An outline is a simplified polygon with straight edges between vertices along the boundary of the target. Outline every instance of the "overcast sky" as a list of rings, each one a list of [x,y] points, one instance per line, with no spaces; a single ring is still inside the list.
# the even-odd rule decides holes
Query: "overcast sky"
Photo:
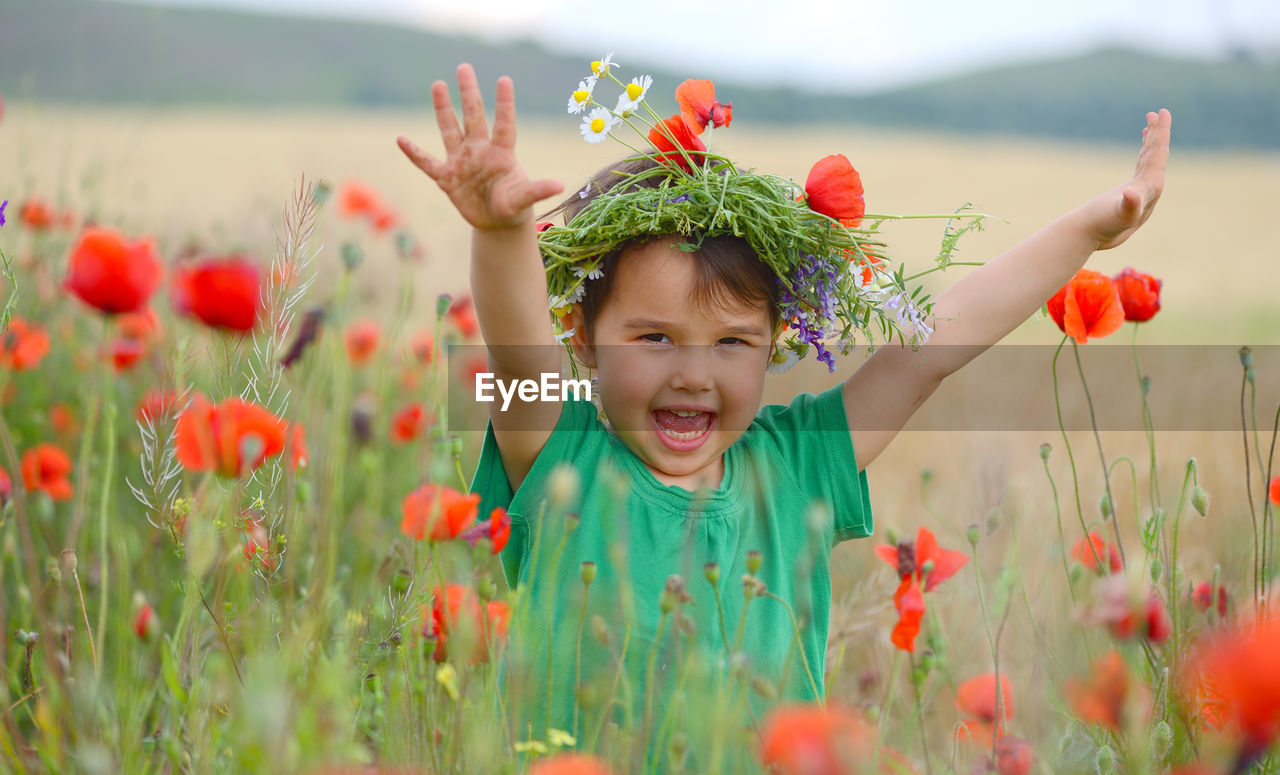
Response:
[[[861,90],[882,88],[1011,61],[1066,55],[1108,44],[1123,44],[1157,52],[1212,58],[1239,46],[1268,52],[1273,61],[1280,51],[1280,0],[1071,0],[1067,2],[1016,0],[679,0],[279,0],[143,0],[151,3],[238,7],[266,11],[381,19],[496,38],[528,37],[560,50],[595,58],[611,50],[624,66],[630,53],[651,62],[660,57],[676,67],[696,67],[709,77],[745,76],[751,79]]]

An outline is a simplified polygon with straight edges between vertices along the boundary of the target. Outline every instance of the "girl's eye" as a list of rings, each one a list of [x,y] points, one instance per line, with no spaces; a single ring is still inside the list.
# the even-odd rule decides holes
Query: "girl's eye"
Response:
[[[730,337],[719,340],[721,344],[748,344],[740,338]]]
[[[641,338],[647,341],[658,343],[661,343],[663,339],[667,338],[665,334],[657,333],[652,333],[641,336]]]

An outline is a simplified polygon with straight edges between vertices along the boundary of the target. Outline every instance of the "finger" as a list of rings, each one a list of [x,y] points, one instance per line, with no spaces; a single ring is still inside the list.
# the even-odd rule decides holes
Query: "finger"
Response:
[[[1118,208],[1118,214],[1122,223],[1131,224],[1139,218],[1143,210],[1144,197],[1138,190],[1131,186],[1126,186],[1122,191],[1121,198]]]
[[[530,181],[512,193],[512,202],[513,210],[523,210],[542,200],[560,193],[564,191],[564,185],[559,181],[547,179]]]
[[[434,180],[438,178],[441,163],[430,155],[420,149],[405,137],[401,136],[397,140],[397,145],[409,160],[422,171]]]
[[[474,70],[470,65],[465,63],[459,66],[457,73],[461,97],[464,130],[467,138],[488,139],[488,129],[483,100],[476,78]]]
[[[451,154],[461,143],[463,138],[462,131],[458,124],[456,115],[450,100],[447,84],[442,81],[436,81],[432,86],[432,99],[438,125],[446,152]]]
[[[495,145],[508,148],[514,148],[516,136],[514,88],[512,81],[509,77],[503,76],[497,82],[496,104],[492,138]]]

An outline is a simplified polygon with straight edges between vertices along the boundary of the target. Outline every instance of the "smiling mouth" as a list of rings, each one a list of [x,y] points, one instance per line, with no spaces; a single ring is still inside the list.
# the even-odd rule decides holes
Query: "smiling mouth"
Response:
[[[692,449],[700,445],[700,440],[707,436],[715,422],[716,416],[715,412],[692,410],[672,410],[660,409],[652,412],[653,424],[667,446],[680,450]]]

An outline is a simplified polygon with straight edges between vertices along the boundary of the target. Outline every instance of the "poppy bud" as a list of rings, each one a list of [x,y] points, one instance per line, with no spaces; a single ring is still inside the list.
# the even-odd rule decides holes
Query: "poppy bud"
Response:
[[[749,573],[754,574],[758,572],[761,568],[763,559],[761,553],[755,549],[748,552],[746,560],[746,567]]]
[[[933,473],[931,469],[926,468],[921,471],[921,481],[922,487],[926,487],[930,484],[933,477]]]
[[[986,514],[986,534],[991,535],[998,529],[1002,523],[1002,512],[998,506],[993,508]]]
[[[977,524],[972,524],[968,527],[966,535],[971,546],[976,546],[980,538],[980,530]]]
[[[672,738],[670,745],[670,751],[675,760],[678,761],[683,758],[684,754],[687,749],[689,740],[687,735],[682,732],[677,732]]]
[[[1084,570],[1083,565],[1078,562],[1073,562],[1071,565],[1069,575],[1069,582],[1072,587],[1079,581],[1083,574]]]
[[[1239,357],[1243,368],[1248,369],[1253,366],[1253,358],[1251,349],[1247,346],[1242,346],[1239,351]]]
[[[744,599],[750,601],[755,595],[756,587],[754,578],[749,574],[743,574],[742,580]]]
[[[1153,760],[1158,763],[1162,762],[1171,750],[1173,742],[1173,734],[1170,725],[1164,721],[1159,721],[1152,727],[1150,739],[1150,748]]]
[[[159,628],[158,620],[152,607],[148,604],[143,604],[136,614],[133,624],[133,630],[136,636],[145,642],[149,642],[156,634]]]
[[[1141,389],[1143,396],[1149,395],[1151,384],[1151,378],[1148,376],[1143,376],[1140,381]]]
[[[570,507],[579,498],[580,480],[577,470],[570,464],[562,462],[556,465],[551,474],[547,490],[552,506],[561,509]]]
[[[1103,744],[1097,751],[1095,755],[1095,770],[1098,775],[1115,775],[1116,769],[1116,757],[1112,748],[1108,745]]]
[[[67,575],[75,576],[77,571],[78,562],[75,550],[68,548],[61,551],[61,568],[63,573]]]
[[[452,305],[452,297],[448,294],[440,294],[437,298],[437,303],[436,308],[438,321],[444,317]]]
[[[392,583],[392,588],[396,594],[402,595],[408,590],[411,584],[411,573],[406,569],[401,569],[393,576]]]
[[[717,584],[720,577],[720,570],[718,564],[714,562],[709,562],[704,567],[704,575],[707,581],[713,585]]]
[[[597,568],[595,563],[590,561],[585,561],[581,564],[580,571],[580,578],[585,585],[589,585],[595,580],[597,573]]]
[[[485,575],[478,580],[476,585],[478,598],[483,602],[487,602],[494,599],[497,593],[497,587],[493,579]]]
[[[1207,517],[1207,513],[1209,508],[1209,494],[1202,488],[1196,484],[1191,496],[1191,502],[1196,511],[1203,517]]]
[[[316,206],[322,206],[326,203],[330,196],[332,191],[331,186],[327,181],[321,180],[314,185],[311,190],[311,199]]]
[[[1151,579],[1153,583],[1158,583],[1162,574],[1162,564],[1159,559],[1153,559],[1149,570]]]
[[[1104,520],[1110,519],[1113,515],[1114,511],[1109,493],[1104,493],[1101,497],[1099,503],[1099,510]]]
[[[754,676],[751,681],[752,688],[758,695],[767,700],[773,701],[777,696],[777,691],[773,684],[761,676]]]
[[[1040,456],[1043,461],[1047,462],[1050,456],[1051,450],[1051,445],[1048,443],[1042,443],[1039,452]]]
[[[363,252],[357,243],[347,242],[341,246],[341,258],[345,268],[349,272],[353,272],[360,266],[363,261]]]

